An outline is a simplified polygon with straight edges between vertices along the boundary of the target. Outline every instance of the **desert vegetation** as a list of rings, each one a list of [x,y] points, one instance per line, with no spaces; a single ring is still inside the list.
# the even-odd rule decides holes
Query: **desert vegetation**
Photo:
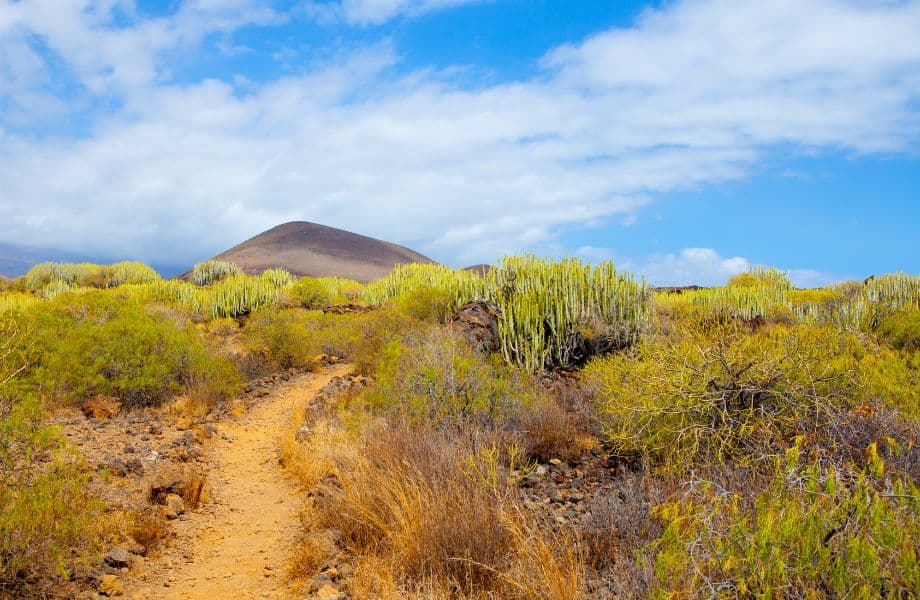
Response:
[[[920,421],[920,278],[898,273],[814,290],[797,290],[780,270],[756,267],[720,288],[661,292],[612,264],[510,256],[482,275],[431,264],[407,265],[368,285],[340,278],[297,278],[278,268],[249,276],[230,263],[208,262],[193,268],[189,280],[164,280],[145,265],[39,265],[0,292],[0,437],[0,531],[0,590],[13,595],[48,592],[98,562],[108,540],[131,534],[132,524],[114,522],[88,482],[96,476],[48,419],[49,413],[99,397],[116,398],[123,410],[157,410],[179,397],[192,397],[203,412],[219,410],[245,388],[249,379],[279,371],[314,370],[332,357],[353,363],[357,376],[335,382],[317,403],[301,407],[284,442],[285,465],[304,486],[303,538],[290,574],[358,598],[606,598],[610,597],[907,598],[920,591]]]

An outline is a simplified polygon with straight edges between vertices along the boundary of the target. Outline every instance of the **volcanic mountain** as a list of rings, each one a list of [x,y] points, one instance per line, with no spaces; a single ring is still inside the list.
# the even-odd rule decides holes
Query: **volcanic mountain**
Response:
[[[248,273],[258,273],[273,267],[281,267],[298,276],[326,276],[345,277],[367,282],[386,276],[397,264],[418,262],[431,264],[431,259],[402,246],[327,226],[308,222],[289,222],[270,229],[218,255],[215,259],[233,262]]]

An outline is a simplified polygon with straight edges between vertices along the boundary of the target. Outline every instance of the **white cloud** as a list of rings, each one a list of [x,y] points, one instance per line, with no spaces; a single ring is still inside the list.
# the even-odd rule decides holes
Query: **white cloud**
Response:
[[[704,286],[723,285],[734,275],[748,270],[752,265],[751,261],[743,257],[723,257],[717,250],[710,248],[686,248],[677,253],[661,253],[638,258],[625,259],[621,261],[611,249],[587,246],[577,249],[577,255],[589,261],[613,260],[618,268],[643,274],[652,286],[674,286],[697,285]],[[795,286],[802,287],[819,287],[847,278],[808,269],[789,269],[784,271]]]
[[[482,0],[341,0],[340,9],[345,19],[350,23],[361,25],[378,25],[399,16],[417,16],[425,13],[466,4],[484,1]]]
[[[28,40],[38,34],[84,86],[86,99],[115,96],[118,108],[90,119],[88,136],[55,139],[14,133],[12,108],[0,115],[0,239],[173,261],[205,255],[289,218],[309,219],[409,244],[457,265],[494,260],[501,253],[552,246],[557,231],[617,217],[625,223],[658,192],[691,188],[744,177],[763,155],[780,143],[789,151],[900,152],[914,150],[920,135],[920,2],[684,0],[645,14],[632,28],[611,30],[547,54],[544,72],[532,80],[468,87],[453,80],[450,72],[417,71],[393,78],[400,59],[388,44],[359,51],[306,74],[238,87],[214,79],[183,85],[171,83],[166,56],[194,52],[203,35],[283,18],[256,0],[186,2],[175,15],[114,27],[109,8],[85,1],[71,3],[45,20],[52,0],[0,4],[0,58],[0,96],[18,106],[19,119],[34,113],[32,95],[46,99],[49,110],[88,110],[58,96],[47,59]],[[686,251],[647,262],[649,273],[695,276],[703,272],[724,274],[739,265],[710,251]],[[445,2],[352,2],[353,21],[371,23]]]
[[[746,271],[752,264],[744,257],[724,258],[712,248],[686,248],[678,254],[662,254],[649,257],[631,267],[645,275],[650,282],[660,285],[709,285],[724,284],[731,276]]]

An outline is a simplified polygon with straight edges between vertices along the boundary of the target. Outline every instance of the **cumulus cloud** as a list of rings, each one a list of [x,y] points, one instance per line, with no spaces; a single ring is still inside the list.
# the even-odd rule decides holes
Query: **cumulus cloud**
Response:
[[[256,0],[186,2],[174,15],[114,26],[112,15],[120,1],[61,11],[54,25],[41,21],[38,1],[0,4],[0,54],[0,107],[0,238],[171,262],[208,254],[286,219],[308,219],[408,244],[441,260],[459,265],[493,260],[502,253],[552,246],[559,230],[616,218],[628,224],[656,195],[744,177],[772,147],[811,152],[831,149],[857,153],[912,151],[920,137],[920,2],[684,0],[644,14],[632,27],[608,30],[584,41],[550,51],[536,78],[478,86],[454,79],[451,72],[406,71],[388,43],[359,50],[303,73],[241,87],[215,78],[181,84],[171,79],[165,56],[192,52],[203,36],[285,18]],[[114,96],[118,101],[78,108],[87,113],[85,134],[51,137],[25,134],[13,124],[14,113],[29,114],[30,93],[49,99],[49,110],[77,110],[73,101],[54,87],[59,61],[89,100]],[[661,263],[675,275],[700,275],[699,264],[723,276],[738,264],[703,251],[686,251],[647,263],[650,275]],[[355,22],[370,23],[447,2],[350,2]],[[35,49],[33,34],[41,37],[45,53]]]
[[[589,261],[613,260],[619,268],[643,274],[653,286],[676,286],[695,285],[706,286],[723,285],[734,275],[744,272],[751,268],[752,262],[743,256],[725,257],[713,248],[686,248],[676,253],[660,253],[638,258],[634,257],[626,257],[621,260],[611,249],[587,246],[577,249],[577,255]],[[825,273],[809,269],[792,268],[784,271],[795,286],[806,288],[823,286],[846,278],[829,273]]]

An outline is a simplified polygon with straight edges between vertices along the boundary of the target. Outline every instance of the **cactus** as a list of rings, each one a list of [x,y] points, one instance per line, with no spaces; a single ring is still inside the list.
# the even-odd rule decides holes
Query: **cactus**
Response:
[[[284,288],[289,286],[294,283],[295,279],[293,275],[285,269],[281,268],[272,268],[261,273],[260,277],[263,281],[277,288]]]
[[[106,287],[116,287],[128,284],[144,284],[153,283],[161,280],[161,276],[151,267],[143,263],[139,262],[124,261],[115,263],[104,269],[106,282]]]
[[[195,284],[201,286],[209,285],[220,281],[231,276],[239,275],[243,272],[238,266],[231,262],[214,260],[210,260],[196,264],[193,268],[190,275],[190,281]]]
[[[618,273],[611,262],[607,262],[591,267],[574,258],[558,261],[527,255],[506,258],[482,277],[439,265],[422,264],[400,265],[386,278],[368,286],[365,295],[369,304],[378,305],[388,300],[404,296],[426,287],[446,292],[450,297],[453,311],[472,299],[492,301],[500,307],[499,335],[505,360],[533,372],[540,371],[549,366],[571,367],[580,324],[594,322],[601,324],[619,337],[619,343],[628,343],[636,338],[648,321],[649,295],[645,282],[637,283],[630,275]]]

